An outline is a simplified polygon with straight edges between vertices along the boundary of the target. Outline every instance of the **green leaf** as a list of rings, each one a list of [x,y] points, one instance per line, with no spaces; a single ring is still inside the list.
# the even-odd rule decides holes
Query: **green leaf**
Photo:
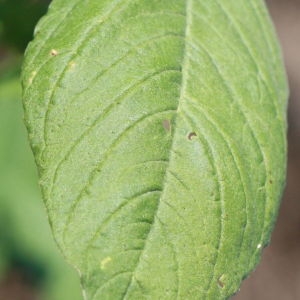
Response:
[[[31,281],[36,281],[38,292],[43,300],[77,300],[82,299],[78,277],[75,271],[65,263],[54,243],[41,199],[34,160],[28,143],[26,131],[23,124],[22,115],[21,89],[18,77],[14,76],[10,79],[0,80],[0,198],[0,279],[4,278],[11,268],[25,269],[24,273],[29,272]]]
[[[86,299],[225,299],[237,291],[242,280],[257,264],[262,248],[268,243],[280,200],[285,178],[286,150],[286,108],[287,88],[280,53],[263,1],[207,0],[128,0],[76,1],[54,0],[46,17],[42,19],[36,30],[36,37],[27,50],[23,73],[25,116],[32,146],[39,169],[43,194],[55,238],[67,260],[79,270]]]

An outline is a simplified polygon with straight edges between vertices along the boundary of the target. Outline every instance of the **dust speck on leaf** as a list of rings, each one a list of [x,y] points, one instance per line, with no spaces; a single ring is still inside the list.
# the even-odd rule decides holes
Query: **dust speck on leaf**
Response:
[[[197,137],[197,134],[194,132],[190,132],[188,135],[188,139],[191,140],[195,137]]]
[[[50,52],[50,55],[53,56],[57,56],[58,55],[58,51],[54,49],[53,48]]]

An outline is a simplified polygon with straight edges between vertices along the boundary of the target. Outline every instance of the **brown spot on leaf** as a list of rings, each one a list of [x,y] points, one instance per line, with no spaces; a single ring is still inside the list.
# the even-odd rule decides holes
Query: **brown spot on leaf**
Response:
[[[188,139],[191,140],[198,135],[194,132],[191,132],[190,134],[189,132]]]
[[[166,132],[170,132],[171,130],[171,125],[170,120],[163,120],[162,124],[164,128],[166,131]]]

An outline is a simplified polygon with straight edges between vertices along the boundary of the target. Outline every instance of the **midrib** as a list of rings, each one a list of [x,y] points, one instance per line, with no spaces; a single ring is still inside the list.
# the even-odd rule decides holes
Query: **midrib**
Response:
[[[163,182],[162,190],[160,198],[158,199],[158,203],[157,208],[155,212],[153,224],[151,226],[146,239],[145,240],[145,244],[141,253],[138,259],[137,265],[134,270],[129,283],[123,297],[123,300],[128,300],[127,296],[133,282],[134,274],[138,268],[139,264],[147,246],[147,243],[154,227],[157,222],[157,214],[160,208],[161,200],[165,195],[166,185],[168,184],[168,180],[169,176],[168,175],[171,168],[172,162],[174,158],[174,153],[172,150],[175,143],[177,130],[176,123],[180,109],[182,103],[186,92],[186,86],[188,78],[187,73],[188,66],[189,62],[189,58],[186,54],[187,50],[187,37],[189,36],[190,32],[192,18],[191,17],[192,8],[193,4],[193,0],[186,0],[186,18],[184,40],[184,44],[182,60],[182,65],[181,72],[182,74],[181,87],[179,95],[179,99],[176,112],[175,111],[174,131],[172,136],[172,140],[169,153],[169,164],[167,165]]]

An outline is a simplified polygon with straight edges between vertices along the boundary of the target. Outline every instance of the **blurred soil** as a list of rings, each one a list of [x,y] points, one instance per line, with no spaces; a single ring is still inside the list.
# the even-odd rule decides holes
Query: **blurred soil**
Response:
[[[42,299],[38,296],[37,288],[28,280],[27,274],[24,274],[24,271],[16,269],[9,272],[4,280],[0,284],[0,300],[38,300]]]

